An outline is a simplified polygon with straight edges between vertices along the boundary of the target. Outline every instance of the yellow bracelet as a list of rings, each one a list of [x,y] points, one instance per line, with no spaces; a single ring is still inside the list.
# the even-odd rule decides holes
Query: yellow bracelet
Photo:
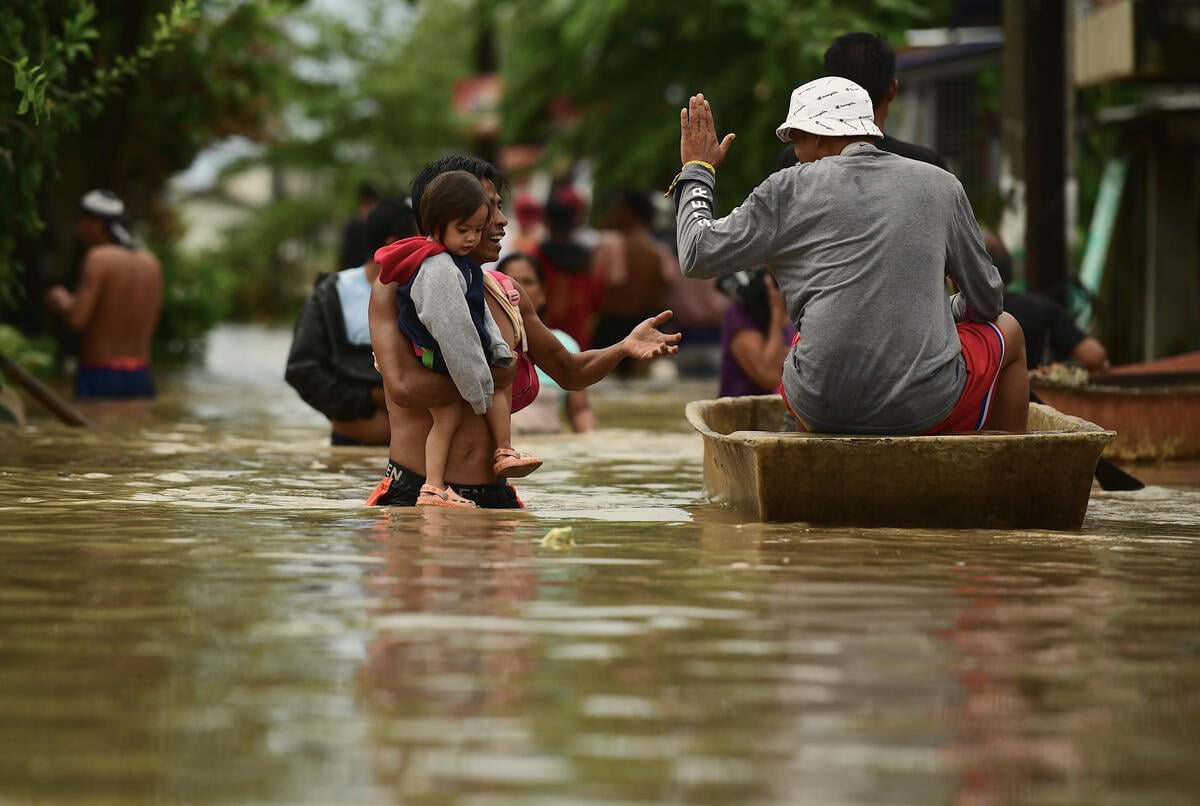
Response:
[[[683,169],[690,165],[698,165],[703,167],[710,171],[715,178],[716,169],[713,165],[707,162],[699,160],[692,160],[685,163],[682,167],[680,173],[675,176],[667,190],[663,195],[667,198],[671,196],[682,174]]]

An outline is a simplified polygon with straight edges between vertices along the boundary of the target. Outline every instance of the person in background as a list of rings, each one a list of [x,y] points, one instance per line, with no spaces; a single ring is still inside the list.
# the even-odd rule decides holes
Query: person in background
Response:
[[[388,445],[390,432],[384,398],[382,377],[374,367],[368,322],[368,307],[372,285],[381,270],[373,256],[377,249],[418,232],[415,217],[407,195],[395,195],[384,198],[370,212],[365,221],[366,243],[370,257],[361,265],[334,273],[320,273],[297,321],[284,377],[304,401],[330,420],[332,446]]]
[[[501,247],[501,258],[514,253],[532,253],[547,236],[544,220],[544,212],[543,205],[539,203],[529,190],[525,190],[514,196],[515,215],[517,226],[513,231],[507,232]]]
[[[616,192],[609,206],[605,221],[606,226],[593,253],[593,273],[599,282],[601,294],[599,312],[592,339],[595,346],[604,347],[617,342],[636,324],[664,306],[669,285],[676,275],[677,263],[669,248],[653,236],[654,210],[648,194],[632,188],[624,188]],[[618,370],[626,375],[633,365],[627,361]]]
[[[380,192],[372,182],[364,181],[359,186],[356,212],[343,228],[340,256],[340,265],[342,269],[357,268],[362,266],[372,257],[368,248],[366,229],[366,219],[370,212],[380,200]]]
[[[1036,294],[1007,291],[1007,287],[1012,281],[1012,259],[1002,240],[994,233],[984,230],[984,244],[1005,285],[1004,309],[1016,318],[1025,335],[1027,368],[1031,370],[1047,362],[1047,351],[1052,361],[1076,360],[1092,372],[1101,372],[1109,369],[1110,365],[1106,349],[1100,341],[1084,333],[1075,323],[1068,310],[1056,301]]]
[[[151,350],[162,307],[164,281],[160,263],[152,253],[136,245],[128,229],[123,201],[109,190],[95,189],[83,196],[77,232],[86,249],[78,290],[73,293],[59,284],[47,290],[44,303],[72,329],[81,332],[80,361],[75,377],[76,399],[134,399],[155,397],[156,389],[151,369]]]
[[[593,247],[582,235],[584,202],[572,186],[566,185],[553,192],[545,207],[546,236],[538,245],[535,252],[543,267],[547,300],[544,323],[549,327],[565,331],[585,350],[591,346],[595,316],[600,302],[600,288],[591,270]]]
[[[788,316],[782,294],[766,269],[762,267],[720,277],[716,286],[732,299],[726,310],[722,332],[719,392],[720,397],[778,393],[783,370],[783,362],[797,332]]]
[[[540,391],[532,403],[512,416],[513,433],[524,434],[559,433],[562,429],[562,413],[572,431],[576,433],[589,432],[595,429],[595,418],[586,389],[571,391],[565,390],[538,367]],[[523,253],[514,253],[503,258],[497,266],[498,270],[510,277],[539,312],[545,307],[545,298],[542,267],[535,256]],[[563,330],[550,330],[570,353],[579,353],[579,345]]]
[[[874,124],[883,131],[891,102],[895,99],[899,85],[895,75],[895,51],[888,42],[876,34],[861,32],[843,34],[835,39],[824,53],[824,75],[828,77],[840,77],[849,79],[868,91],[874,111]],[[945,170],[949,170],[943,159],[932,149],[900,140],[884,133],[876,145],[881,150],[934,165]],[[780,153],[774,170],[780,170],[796,165],[798,161],[794,148],[789,146]]]

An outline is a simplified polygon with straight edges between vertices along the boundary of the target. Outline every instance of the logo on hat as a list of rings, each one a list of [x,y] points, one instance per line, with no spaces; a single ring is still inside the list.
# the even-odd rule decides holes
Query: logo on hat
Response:
[[[795,129],[815,134],[833,136],[862,136],[883,137],[882,133],[874,122],[874,110],[868,93],[859,85],[848,79],[837,77],[823,77],[809,82],[795,89],[791,95],[788,117],[776,129],[777,138],[785,142],[790,141],[790,130]],[[809,96],[816,92],[815,100]]]

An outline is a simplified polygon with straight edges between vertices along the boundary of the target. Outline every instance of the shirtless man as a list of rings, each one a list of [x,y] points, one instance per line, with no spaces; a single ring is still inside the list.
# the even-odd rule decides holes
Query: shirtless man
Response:
[[[82,333],[80,360],[75,379],[75,394],[77,399],[126,399],[155,397],[155,388],[150,366],[152,339],[158,324],[162,304],[163,276],[159,261],[149,252],[136,246],[127,228],[123,202],[109,190],[92,190],[82,198],[78,233],[87,250],[81,272],[79,288],[74,294],[60,284],[46,291],[46,306],[62,317],[69,327]]]
[[[394,286],[374,282],[369,313],[372,344],[383,377],[391,429],[389,461],[385,477],[367,502],[374,505],[413,506],[424,482],[425,442],[432,423],[428,408],[461,399],[451,379],[423,368],[397,326],[398,311]],[[638,324],[621,342],[605,349],[571,353],[539,319],[530,300],[522,294],[519,303],[530,358],[566,390],[582,389],[602,379],[625,357],[645,360],[678,352],[679,334],[662,334],[657,328],[669,320],[672,312],[665,311]],[[522,506],[512,487],[491,472],[494,447],[486,420],[465,404],[462,422],[454,436],[446,468],[447,481],[459,494],[486,508],[518,508]],[[508,221],[501,209],[501,194],[505,185],[503,175],[490,163],[473,157],[455,156],[429,163],[414,180],[410,191],[414,207],[418,209],[424,189],[433,178],[448,170],[466,170],[479,178],[493,205],[488,234],[470,255],[483,266],[497,260]],[[495,319],[511,345],[518,343],[510,317],[489,297]],[[518,384],[514,384],[514,411],[517,407]],[[511,368],[496,373],[515,371]]]
[[[606,221],[607,226],[593,254],[593,272],[601,279],[602,299],[593,339],[595,347],[604,347],[619,342],[627,332],[648,314],[661,309],[676,268],[668,247],[654,238],[652,231],[654,208],[647,193],[627,188],[619,191],[610,206]]]

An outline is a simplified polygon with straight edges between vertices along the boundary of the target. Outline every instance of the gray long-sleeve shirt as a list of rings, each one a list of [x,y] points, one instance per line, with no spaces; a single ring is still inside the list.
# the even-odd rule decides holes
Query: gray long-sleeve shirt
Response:
[[[930,165],[883,152],[867,143],[854,143],[841,154],[774,173],[726,217],[715,220],[712,211],[714,176],[698,165],[685,168],[675,188],[680,265],[686,277],[712,278],[766,263],[772,271],[801,339],[785,361],[783,381],[789,404],[812,429],[825,432],[917,434],[941,422],[953,410],[967,379],[954,321],[991,321],[1002,313],[1002,283],[989,258],[964,190],[954,175]],[[961,293],[948,297],[944,277],[951,277]]]
[[[436,341],[440,353],[459,392],[476,414],[484,414],[492,405],[494,389],[490,366],[509,366],[516,356],[507,345],[492,314],[485,303],[485,325],[491,338],[491,348],[486,355],[472,320],[466,297],[467,285],[462,273],[448,254],[442,253],[424,260],[412,284],[411,297],[419,319]]]

